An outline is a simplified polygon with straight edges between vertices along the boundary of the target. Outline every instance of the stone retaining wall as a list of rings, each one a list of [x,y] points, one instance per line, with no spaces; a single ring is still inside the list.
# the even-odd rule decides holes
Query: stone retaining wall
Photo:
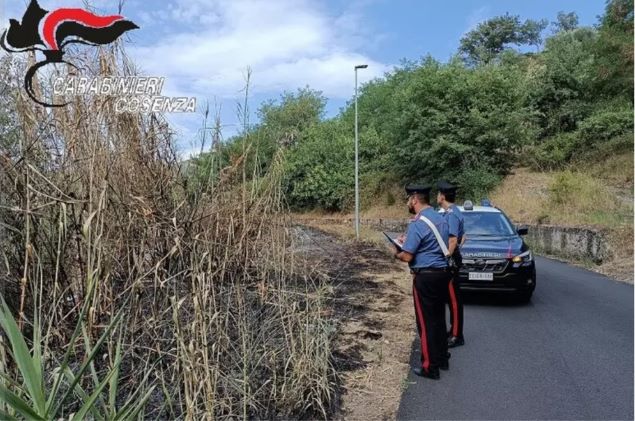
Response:
[[[566,227],[547,225],[528,225],[529,229],[529,233],[526,237],[526,241],[539,252],[566,258],[583,259],[591,259],[594,263],[599,264],[608,257],[609,253],[605,233],[601,231],[582,227]]]

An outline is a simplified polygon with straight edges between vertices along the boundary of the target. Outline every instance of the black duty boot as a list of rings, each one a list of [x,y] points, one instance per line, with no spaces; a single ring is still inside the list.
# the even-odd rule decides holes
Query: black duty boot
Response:
[[[413,373],[418,376],[435,380],[439,380],[440,378],[440,374],[438,369],[430,369],[426,372],[422,367],[412,368]]]
[[[450,352],[446,353],[446,359],[441,363],[439,367],[440,369],[445,371],[449,370],[449,360],[451,356]]]
[[[458,336],[450,336],[448,339],[448,348],[452,348],[464,345],[465,342],[463,337],[462,336],[456,337]]]

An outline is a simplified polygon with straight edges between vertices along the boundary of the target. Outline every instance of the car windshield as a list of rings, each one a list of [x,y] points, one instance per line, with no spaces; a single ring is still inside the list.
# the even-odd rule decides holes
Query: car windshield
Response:
[[[464,220],[464,230],[467,235],[480,236],[509,236],[514,235],[514,230],[506,217],[502,213],[484,212],[473,212],[468,211],[463,212]]]

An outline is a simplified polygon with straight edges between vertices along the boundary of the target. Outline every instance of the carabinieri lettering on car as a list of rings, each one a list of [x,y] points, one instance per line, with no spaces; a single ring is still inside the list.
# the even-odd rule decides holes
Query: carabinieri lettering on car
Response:
[[[514,225],[502,210],[491,205],[488,201],[484,201],[482,206],[474,206],[471,201],[465,201],[463,206],[459,207],[464,217],[465,239],[461,247],[461,253],[463,257],[463,264],[459,272],[459,283],[461,290],[472,290],[509,292],[517,294],[522,301],[529,301],[536,286],[536,270],[534,256],[522,237],[527,234],[528,228]]]

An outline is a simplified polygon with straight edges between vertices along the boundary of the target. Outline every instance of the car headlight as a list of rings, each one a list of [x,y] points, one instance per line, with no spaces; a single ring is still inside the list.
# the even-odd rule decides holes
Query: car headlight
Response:
[[[513,257],[512,261],[515,263],[527,263],[532,261],[533,260],[533,256],[530,250],[527,251],[517,256]]]

